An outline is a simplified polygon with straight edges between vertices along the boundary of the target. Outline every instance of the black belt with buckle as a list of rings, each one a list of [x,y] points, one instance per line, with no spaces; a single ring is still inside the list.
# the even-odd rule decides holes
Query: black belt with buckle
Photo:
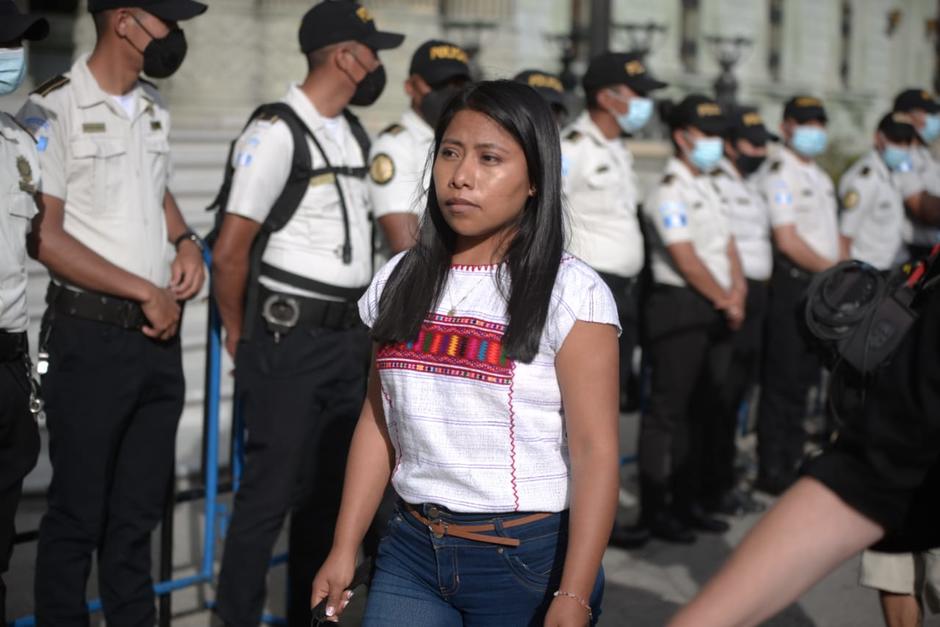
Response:
[[[26,332],[11,332],[0,330],[0,362],[12,362],[20,359],[28,352],[27,336]]]
[[[345,330],[353,328],[361,324],[357,304],[353,302],[332,301],[277,292],[260,285],[261,315],[270,331],[277,335],[284,335],[297,326],[308,328],[322,328],[332,330]]]
[[[138,330],[149,323],[138,302],[96,292],[71,290],[50,282],[45,300],[53,312],[81,319],[95,321],[113,325],[129,330]]]

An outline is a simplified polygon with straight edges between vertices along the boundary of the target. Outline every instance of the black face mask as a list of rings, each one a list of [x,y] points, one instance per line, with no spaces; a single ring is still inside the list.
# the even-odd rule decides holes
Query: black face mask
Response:
[[[446,106],[455,95],[459,92],[460,88],[453,85],[449,85],[431,91],[424,96],[419,106],[420,115],[431,128],[436,128],[438,122]]]
[[[386,74],[383,66],[379,65],[375,70],[367,74],[358,84],[355,92],[350,100],[350,104],[356,106],[370,106],[378,99],[384,90],[386,83]]]
[[[187,52],[187,44],[182,29],[175,28],[162,38],[155,38],[138,19],[134,17],[140,28],[151,37],[151,41],[142,52],[144,60],[143,69],[144,73],[151,77],[160,79],[169,77],[177,71],[183,62]]]
[[[765,160],[766,156],[755,156],[740,154],[736,160],[736,166],[743,176],[748,176],[756,172]]]

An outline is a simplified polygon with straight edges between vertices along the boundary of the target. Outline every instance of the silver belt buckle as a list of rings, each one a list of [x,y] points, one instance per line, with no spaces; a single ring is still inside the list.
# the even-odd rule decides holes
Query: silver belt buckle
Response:
[[[265,301],[262,307],[262,317],[275,337],[275,343],[279,342],[280,336],[287,333],[297,325],[300,315],[300,304],[296,298],[279,294],[272,294]]]

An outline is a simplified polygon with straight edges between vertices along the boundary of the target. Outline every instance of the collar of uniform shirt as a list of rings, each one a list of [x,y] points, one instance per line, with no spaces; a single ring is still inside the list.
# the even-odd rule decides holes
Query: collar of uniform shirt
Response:
[[[312,133],[325,127],[324,118],[318,111],[313,103],[300,88],[298,84],[292,84],[289,89],[285,101],[291,106],[301,119],[307,126]]]
[[[113,101],[111,95],[103,91],[87,66],[87,62],[90,55],[86,53],[81,56],[73,66],[71,78],[78,106],[82,108],[87,108],[102,103],[110,102],[117,106]],[[138,83],[127,95],[139,92],[142,98],[149,102],[153,102]],[[137,107],[138,112],[147,108],[145,107]]]

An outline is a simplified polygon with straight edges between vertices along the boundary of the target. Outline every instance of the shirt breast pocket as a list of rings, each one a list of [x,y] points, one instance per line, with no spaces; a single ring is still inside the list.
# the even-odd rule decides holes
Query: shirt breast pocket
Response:
[[[608,165],[602,165],[597,168],[586,176],[586,182],[589,188],[596,191],[611,190],[617,185],[618,179],[618,175],[612,166]]]
[[[342,216],[339,198],[335,178],[336,174],[328,173],[316,176],[311,179],[306,192],[301,202],[298,213],[313,220],[341,221]],[[347,203],[354,199],[347,198]]]
[[[122,203],[120,192],[122,185],[127,184],[124,169],[126,147],[123,141],[115,138],[95,138],[84,137],[72,140],[70,147],[72,162],[68,177],[67,199],[71,205],[98,214],[112,213],[120,210]]]
[[[9,229],[0,228],[9,250],[20,266],[24,266],[26,259],[26,236],[29,231],[29,224],[37,212],[36,206],[33,198],[30,194],[19,189],[19,187],[15,187],[6,194],[4,201],[8,208],[10,217],[8,222],[0,219],[0,226],[7,222]],[[5,255],[1,257],[6,259]]]
[[[147,169],[153,183],[153,191],[161,201],[167,185],[170,172],[170,149],[168,139],[164,136],[154,136],[145,138],[145,144],[147,160]]]

